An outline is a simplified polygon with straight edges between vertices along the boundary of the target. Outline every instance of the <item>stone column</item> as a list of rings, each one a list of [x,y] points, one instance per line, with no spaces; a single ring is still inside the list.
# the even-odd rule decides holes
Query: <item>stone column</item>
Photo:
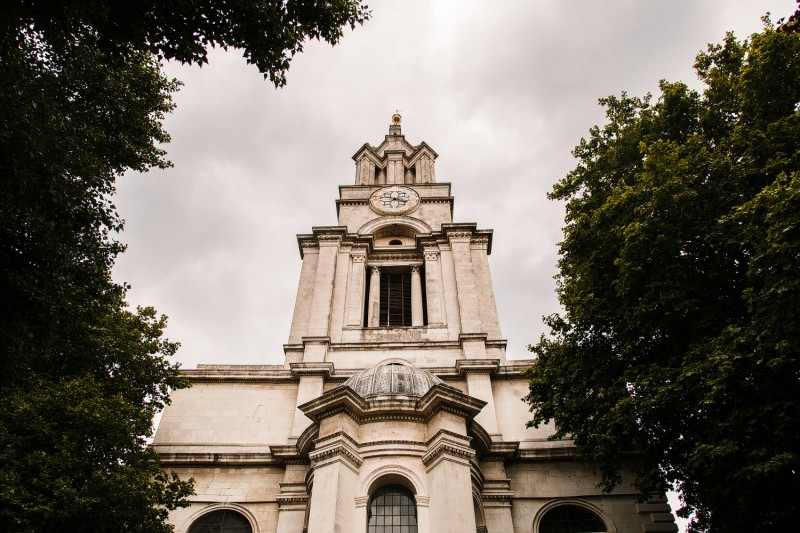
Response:
[[[422,292],[420,270],[419,266],[415,265],[411,265],[411,294],[412,326],[424,326],[423,313]]]
[[[425,275],[428,317],[428,324],[443,324],[442,311],[442,295],[440,278],[439,255],[438,251],[424,251],[425,267]]]
[[[374,265],[371,269],[370,287],[368,301],[368,316],[367,327],[378,327],[380,318],[380,268]]]

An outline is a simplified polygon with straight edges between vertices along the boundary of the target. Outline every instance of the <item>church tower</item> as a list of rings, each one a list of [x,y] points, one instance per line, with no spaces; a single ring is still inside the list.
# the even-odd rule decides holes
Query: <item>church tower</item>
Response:
[[[524,371],[531,361],[506,359],[489,267],[493,231],[454,221],[451,184],[437,181],[435,151],[424,142],[413,146],[402,134],[400,114],[395,114],[384,141],[377,146],[365,144],[355,154],[354,184],[339,186],[336,226],[317,227],[297,237],[302,267],[284,365],[203,365],[183,373],[194,386],[174,393],[172,405],[165,410],[154,444],[166,467],[196,480],[196,494],[189,508],[176,511],[169,517],[179,533],[305,533],[408,533],[634,531],[678,531],[663,498],[638,504],[636,491],[626,485],[610,496],[599,493],[591,467],[575,459],[571,442],[546,440],[553,428],[528,429],[524,424],[531,416],[521,398],[528,393]]]

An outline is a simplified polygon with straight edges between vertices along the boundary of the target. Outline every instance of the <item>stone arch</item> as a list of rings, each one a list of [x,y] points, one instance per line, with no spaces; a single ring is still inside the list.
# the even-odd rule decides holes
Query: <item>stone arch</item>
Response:
[[[242,515],[249,523],[253,533],[261,533],[258,527],[258,523],[253,513],[247,508],[239,504],[233,503],[224,503],[220,502],[210,504],[202,507],[190,515],[184,522],[181,530],[178,530],[183,533],[188,532],[193,523],[203,516],[212,512],[230,510]]]
[[[486,525],[485,514],[481,500],[480,493],[474,489],[472,493],[473,501],[473,508],[475,517],[476,529],[477,533],[484,533],[488,531]]]
[[[372,220],[360,227],[357,232],[360,235],[381,235],[381,231],[394,226],[403,230],[407,236],[412,236],[418,234],[428,234],[432,233],[431,227],[426,223],[416,218],[407,216],[384,216]]]
[[[368,498],[373,493],[375,489],[383,485],[390,484],[397,484],[403,486],[412,492],[419,502],[420,497],[427,499],[428,496],[426,487],[422,480],[415,472],[408,468],[400,465],[385,465],[377,468],[364,477],[359,488],[359,496],[363,498]]]
[[[573,506],[580,507],[596,515],[605,525],[606,531],[617,531],[617,527],[609,517],[597,506],[585,500],[573,498],[561,498],[548,501],[542,506],[534,516],[532,532],[539,533],[539,528],[542,518],[550,511],[558,507],[565,506]]]

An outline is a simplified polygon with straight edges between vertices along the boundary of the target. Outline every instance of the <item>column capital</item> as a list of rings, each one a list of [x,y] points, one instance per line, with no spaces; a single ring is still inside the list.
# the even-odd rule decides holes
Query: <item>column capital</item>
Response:
[[[420,265],[411,265],[410,267],[410,271],[412,275],[420,275]]]

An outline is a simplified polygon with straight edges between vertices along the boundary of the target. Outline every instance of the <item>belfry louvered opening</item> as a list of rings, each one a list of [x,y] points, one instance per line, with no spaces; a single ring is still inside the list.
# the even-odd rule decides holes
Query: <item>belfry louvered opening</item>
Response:
[[[370,299],[366,298],[366,303],[364,311],[364,324],[373,327],[411,327],[415,325],[427,325],[427,307],[423,268],[419,266],[412,267],[408,266],[396,267],[380,267],[380,277],[367,276],[366,291],[367,295],[373,294],[372,283],[379,279],[377,314],[376,319],[370,324]],[[419,276],[418,297],[421,302],[418,311],[423,315],[415,320],[414,303],[415,302],[413,275]],[[412,268],[418,272],[412,275]]]
[[[392,326],[403,327],[412,325],[411,300],[411,272],[387,273],[381,276],[380,281],[380,326]]]

